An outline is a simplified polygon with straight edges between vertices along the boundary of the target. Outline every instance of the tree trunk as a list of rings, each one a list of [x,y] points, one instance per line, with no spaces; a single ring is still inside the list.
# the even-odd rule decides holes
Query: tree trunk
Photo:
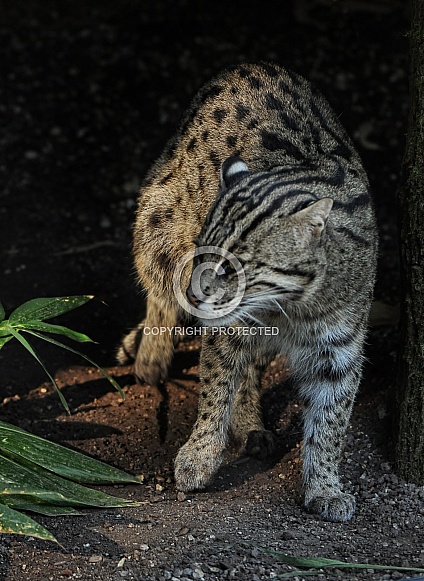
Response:
[[[398,373],[395,400],[395,467],[400,476],[409,481],[420,485],[424,484],[424,0],[412,0],[410,47],[411,66],[410,73],[410,114],[406,148],[403,164],[403,177],[399,195],[399,212],[401,271],[403,285],[403,292],[401,322],[401,344],[398,362]]]

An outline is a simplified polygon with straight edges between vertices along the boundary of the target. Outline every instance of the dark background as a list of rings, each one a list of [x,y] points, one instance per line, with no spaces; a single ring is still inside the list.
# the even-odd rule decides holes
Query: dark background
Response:
[[[305,75],[324,93],[355,142],[366,167],[374,193],[380,233],[380,252],[376,299],[390,305],[398,304],[400,287],[396,218],[396,199],[408,120],[408,3],[404,0],[299,0],[225,1],[0,0],[0,298],[8,313],[23,302],[35,297],[93,293],[95,300],[57,321],[89,334],[99,345],[80,347],[117,376],[127,396],[124,403],[110,385],[75,355],[33,341],[46,365],[56,377],[74,413],[67,416],[44,372],[23,348],[10,342],[0,352],[0,418],[145,477],[144,485],[117,491],[142,501],[142,506],[127,512],[121,526],[115,514],[91,513],[79,518],[40,519],[57,536],[66,550],[26,539],[18,541],[8,536],[0,542],[0,579],[42,581],[76,573],[85,580],[115,580],[124,569],[129,579],[164,581],[168,574],[200,562],[209,581],[233,577],[240,580],[271,579],[270,572],[288,572],[271,557],[239,545],[241,540],[293,554],[422,566],[423,489],[402,482],[390,467],[390,403],[395,383],[397,325],[374,326],[369,334],[364,378],[348,432],[341,472],[347,489],[358,497],[357,514],[349,524],[323,522],[304,512],[299,497],[300,407],[286,382],[283,364],[268,368],[264,378],[265,422],[277,435],[279,446],[276,458],[225,463],[211,489],[178,503],[173,482],[173,457],[188,436],[196,414],[198,370],[196,345],[182,345],[168,383],[161,389],[135,385],[130,368],[113,369],[115,347],[125,330],[138,321],[143,299],[135,281],[131,253],[131,231],[138,189],[146,170],[162,149],[199,86],[227,65],[245,61],[275,61]],[[384,572],[349,572],[345,578],[381,581]],[[103,560],[96,565],[89,558],[100,554]],[[122,556],[128,558],[122,569],[117,565]],[[140,543],[148,543],[149,551],[140,550]]]
[[[104,363],[111,362],[114,349],[123,331],[137,320],[142,305],[131,262],[131,229],[137,190],[145,172],[161,150],[199,86],[224,67],[236,62],[267,60],[278,62],[305,75],[322,90],[355,140],[369,174],[375,196],[381,236],[379,279],[375,296],[392,304],[399,300],[396,237],[396,195],[407,123],[407,9],[404,2],[377,0],[364,2],[352,0],[234,2],[222,1],[141,2],[134,0],[115,1],[26,1],[0,1],[0,299],[8,312],[31,297],[94,293],[97,301],[63,320],[99,340],[101,349],[92,351]],[[0,382],[22,391],[42,378],[42,371],[10,343],[0,354]],[[74,359],[43,347],[53,369]]]

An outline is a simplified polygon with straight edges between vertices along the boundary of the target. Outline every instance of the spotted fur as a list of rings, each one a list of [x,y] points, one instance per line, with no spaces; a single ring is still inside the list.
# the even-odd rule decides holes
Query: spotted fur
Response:
[[[361,375],[363,346],[374,281],[376,254],[376,228],[367,177],[354,147],[325,99],[302,77],[272,64],[239,65],[224,72],[200,90],[185,116],[179,130],[148,174],[140,194],[134,233],[134,257],[140,281],[148,292],[146,319],[124,339],[118,355],[121,363],[134,356],[136,376],[152,384],[165,380],[174,349],[170,334],[143,335],[143,327],[173,327],[183,314],[173,294],[173,272],[181,257],[196,246],[217,246],[231,252],[238,258],[246,277],[246,292],[234,312],[211,320],[236,291],[238,273],[234,266],[222,264],[203,282],[206,295],[221,289],[222,299],[215,301],[197,301],[203,325],[278,327],[279,333],[273,336],[216,334],[210,330],[202,341],[199,415],[188,442],[181,448],[175,461],[176,484],[182,491],[203,488],[211,481],[221,462],[230,433],[252,453],[266,454],[274,448],[274,436],[264,429],[259,404],[259,381],[262,370],[278,353],[286,356],[304,402],[303,472],[306,507],[327,519],[345,521],[354,513],[354,497],[341,491],[338,470],[343,441]],[[181,289],[191,294],[191,263],[182,273]],[[195,258],[194,267],[208,260],[219,260],[214,256],[200,255]]]

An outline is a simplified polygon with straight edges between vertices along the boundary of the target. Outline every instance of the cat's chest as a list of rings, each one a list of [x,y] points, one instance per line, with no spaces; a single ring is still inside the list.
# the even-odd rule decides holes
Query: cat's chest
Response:
[[[323,320],[307,320],[301,317],[294,318],[284,314],[274,313],[262,313],[260,323],[246,327],[240,327],[237,332],[251,352],[255,351],[261,356],[271,359],[278,355],[286,356],[289,361],[299,363],[306,357],[319,356],[321,352],[326,351],[334,344],[338,342],[342,345],[346,337],[351,336],[348,327],[341,323],[323,323]]]

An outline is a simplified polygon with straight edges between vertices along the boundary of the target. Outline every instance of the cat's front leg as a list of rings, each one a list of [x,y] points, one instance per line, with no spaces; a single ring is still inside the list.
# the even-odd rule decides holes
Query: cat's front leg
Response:
[[[344,439],[360,377],[360,370],[353,365],[349,368],[339,368],[336,363],[320,361],[308,379],[304,378],[301,393],[305,399],[304,418],[303,465],[304,500],[306,508],[327,520],[344,522],[351,518],[355,510],[355,500],[353,496],[342,491],[339,479],[338,470]],[[356,360],[356,366],[361,365]]]
[[[250,351],[247,357],[247,363],[243,367],[240,384],[236,393],[231,418],[231,434],[235,442],[240,446],[244,446],[245,451],[248,455],[262,457],[268,456],[275,450],[276,440],[274,434],[264,427],[260,402],[260,382],[261,376],[268,362],[268,358],[256,356]]]
[[[235,394],[239,381],[239,376],[235,362],[234,350],[227,336],[209,334],[203,338],[200,364],[201,374],[201,382],[199,390],[198,416],[189,439],[179,451],[175,460],[175,478],[177,488],[184,491],[202,489],[208,484],[220,466],[227,443],[232,408]]]

